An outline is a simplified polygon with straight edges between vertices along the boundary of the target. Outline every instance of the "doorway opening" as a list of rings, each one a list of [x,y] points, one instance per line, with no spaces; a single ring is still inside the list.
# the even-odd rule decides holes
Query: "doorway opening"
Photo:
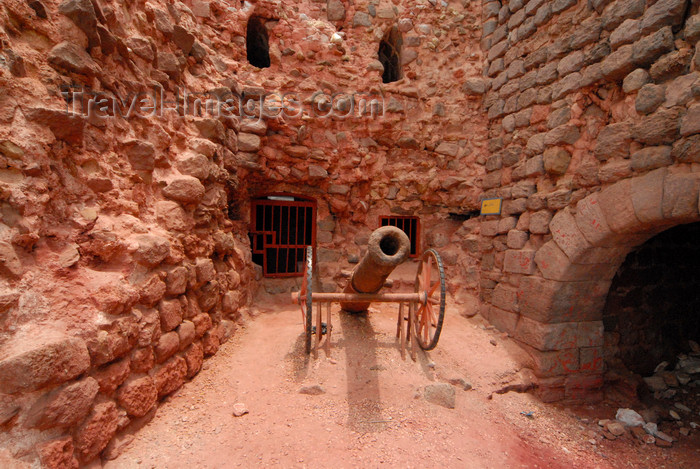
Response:
[[[254,16],[249,19],[247,25],[246,40],[247,58],[249,63],[259,68],[266,68],[270,66],[269,45],[268,35],[264,19],[260,17]]]
[[[263,267],[263,276],[268,277],[294,277],[302,275],[307,246],[315,246],[316,236],[316,201],[310,198],[291,194],[271,194],[253,200],[251,204],[251,225],[250,235],[253,255],[252,261]]]
[[[651,375],[658,364],[665,360],[673,366],[679,354],[691,352],[688,341],[700,342],[700,244],[700,221],[671,228],[655,236],[629,253],[613,279],[603,311],[603,321],[608,343],[612,348],[609,355],[619,360],[628,369],[643,376]]]
[[[402,35],[395,24],[386,32],[380,43],[378,57],[384,68],[382,79],[383,83],[390,83],[402,79],[401,59]]]

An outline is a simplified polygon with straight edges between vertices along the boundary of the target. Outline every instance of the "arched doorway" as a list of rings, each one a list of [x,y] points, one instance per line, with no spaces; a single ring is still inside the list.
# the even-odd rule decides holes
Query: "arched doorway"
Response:
[[[540,387],[545,391],[547,400],[582,399],[597,395],[603,384],[602,375],[605,369],[603,312],[612,280],[628,254],[649,239],[675,226],[700,221],[698,206],[700,174],[691,172],[689,168],[662,168],[638,177],[623,180],[585,197],[575,207],[561,210],[553,218],[549,226],[553,237],[532,254],[535,267],[530,275],[523,276],[514,292],[518,312],[505,315],[498,307],[490,306],[489,319],[494,325],[504,316],[510,321],[496,326],[511,333],[531,355],[537,375],[541,378]],[[505,292],[511,291],[499,284],[494,292],[494,298],[500,287]]]

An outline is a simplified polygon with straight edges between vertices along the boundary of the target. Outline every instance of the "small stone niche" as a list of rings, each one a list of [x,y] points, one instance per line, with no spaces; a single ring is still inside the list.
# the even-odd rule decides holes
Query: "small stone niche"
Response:
[[[246,40],[247,56],[248,62],[254,66],[260,68],[268,68],[270,65],[269,46],[269,42],[267,30],[265,26],[265,19],[253,15],[249,20],[247,24]]]
[[[378,57],[384,68],[382,79],[383,83],[391,83],[399,80],[403,77],[401,66],[401,51],[403,40],[398,28],[395,24],[386,32],[380,43]]]

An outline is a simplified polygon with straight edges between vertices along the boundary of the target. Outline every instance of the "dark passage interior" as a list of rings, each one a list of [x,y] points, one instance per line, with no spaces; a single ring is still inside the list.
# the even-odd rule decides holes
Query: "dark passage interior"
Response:
[[[688,340],[700,341],[700,242],[700,222],[675,227],[661,233],[629,253],[613,280],[603,312],[604,326],[612,351],[628,369],[643,376],[651,374],[660,362],[666,360],[673,366],[679,353],[689,352]]]
[[[397,81],[402,78],[401,67],[401,55],[402,39],[401,34],[397,27],[394,26],[389,29],[381,40],[378,53],[378,57],[384,68],[382,79],[384,83],[388,83]]]
[[[247,24],[246,42],[247,54],[247,58],[249,63],[259,68],[266,68],[270,66],[270,62],[268,38],[268,34],[263,19],[259,17],[251,17]]]

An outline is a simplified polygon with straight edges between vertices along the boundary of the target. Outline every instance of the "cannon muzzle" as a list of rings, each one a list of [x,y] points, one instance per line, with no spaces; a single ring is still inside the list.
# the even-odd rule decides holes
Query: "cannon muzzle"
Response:
[[[404,262],[410,252],[410,241],[408,237],[401,229],[391,226],[384,226],[372,232],[369,238],[367,253],[353,271],[349,282],[344,291],[348,293],[378,293],[395,267]],[[371,303],[365,302],[341,302],[341,308],[348,312],[365,312]]]

